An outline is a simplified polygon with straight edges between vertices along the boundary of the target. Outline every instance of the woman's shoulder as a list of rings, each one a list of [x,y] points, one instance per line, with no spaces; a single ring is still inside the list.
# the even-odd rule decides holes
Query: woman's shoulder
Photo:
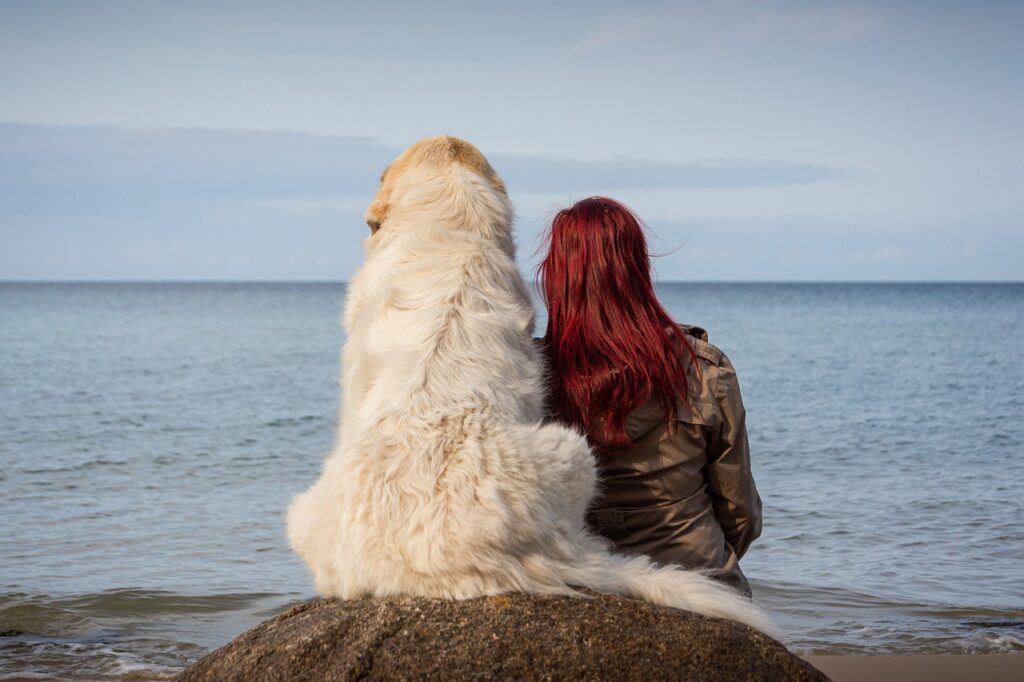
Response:
[[[708,340],[708,333],[704,328],[691,325],[680,325],[696,358],[690,376],[695,381],[689,388],[690,399],[698,405],[697,410],[709,424],[717,421],[721,416],[721,404],[734,399],[738,393],[738,384],[735,369],[726,354],[719,348]]]
[[[691,325],[679,324],[686,336],[686,340],[697,357],[716,367],[731,367],[729,359],[721,349],[709,342],[708,332],[702,327]]]

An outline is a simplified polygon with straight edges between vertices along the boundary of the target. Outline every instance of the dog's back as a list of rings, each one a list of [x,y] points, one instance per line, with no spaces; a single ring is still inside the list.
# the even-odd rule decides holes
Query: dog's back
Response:
[[[372,233],[366,244],[367,262],[350,283],[346,312],[347,339],[343,357],[343,404],[338,442],[317,483],[293,502],[288,520],[290,542],[311,567],[319,592],[344,597],[401,594],[464,598],[510,591],[572,593],[571,584],[626,594],[740,620],[767,630],[769,623],[748,601],[706,578],[674,568],[655,568],[644,558],[614,556],[586,530],[582,517],[595,491],[594,463],[583,437],[557,424],[541,425],[543,368],[531,341],[533,307],[515,264],[511,233],[511,209],[502,182],[476,148],[453,138],[429,138],[410,148],[384,173],[380,191],[366,214]]]

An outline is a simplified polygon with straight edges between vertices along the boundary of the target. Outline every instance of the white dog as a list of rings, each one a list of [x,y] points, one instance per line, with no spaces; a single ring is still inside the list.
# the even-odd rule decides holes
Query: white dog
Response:
[[[542,362],[530,339],[534,321],[531,300],[516,267],[511,231],[512,211],[503,183],[476,147],[453,137],[434,137],[415,143],[385,170],[378,193],[365,215],[372,232],[365,244],[366,262],[349,284],[345,315],[347,338],[342,359],[342,404],[338,439],[317,483],[294,499],[286,518],[291,546],[309,564],[318,592],[343,598],[405,594],[460,599],[513,591],[575,595],[574,585],[740,621],[770,634],[771,622],[753,603],[716,581],[676,567],[656,567],[646,558],[615,555],[585,528],[584,513],[596,491],[595,461],[583,436],[558,424],[542,425],[544,383]]]

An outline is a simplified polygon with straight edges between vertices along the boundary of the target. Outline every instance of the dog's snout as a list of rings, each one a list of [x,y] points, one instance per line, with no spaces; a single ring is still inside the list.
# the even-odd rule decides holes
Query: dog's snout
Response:
[[[376,233],[380,228],[380,222],[375,219],[367,219],[366,222],[370,229],[371,233]]]

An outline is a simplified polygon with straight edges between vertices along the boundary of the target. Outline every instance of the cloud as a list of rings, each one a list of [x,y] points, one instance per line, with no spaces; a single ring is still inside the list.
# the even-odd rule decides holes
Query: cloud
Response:
[[[584,192],[634,189],[745,188],[800,184],[847,177],[850,173],[849,169],[785,161],[724,160],[685,162],[661,162],[624,158],[602,161],[584,161],[515,157],[494,155],[492,160],[513,190],[536,193],[559,192]]]
[[[249,201],[282,210],[304,210],[342,205],[351,208],[347,198],[369,199],[382,169],[400,150],[360,138],[315,136],[292,133],[195,129],[146,130],[111,127],[65,127],[0,123],[0,191],[5,213],[23,210],[124,212],[174,202]],[[496,154],[490,158],[514,193],[598,192],[625,189],[770,187],[819,181],[843,176],[847,171],[818,165],[781,161],[721,160],[671,163],[628,159],[597,161],[524,157]]]
[[[290,197],[301,195],[344,196],[354,193],[371,194],[380,170],[392,156],[392,151],[361,138],[324,138],[301,134],[192,129],[145,130],[98,126],[69,127],[5,124],[0,125],[0,194],[8,211],[18,207],[112,210],[158,205],[167,200],[205,201],[215,199]]]
[[[904,249],[892,246],[885,246],[869,251],[860,251],[852,254],[851,259],[856,262],[880,262],[893,261],[904,258],[908,255]]]
[[[879,9],[850,3],[809,4],[801,3],[794,6],[766,7],[760,6],[748,8],[746,20],[738,24],[737,31],[741,36],[756,37],[771,37],[786,36],[797,37],[813,41],[827,41],[844,42],[857,40],[868,35],[884,25],[884,15]]]
[[[1024,233],[1010,228],[990,228],[973,232],[974,251],[965,254],[962,236],[972,228],[965,226],[937,229],[929,225],[897,232],[878,226],[869,229],[855,224],[760,220],[735,220],[731,221],[651,221],[650,228],[667,247],[665,257],[653,260],[664,280],[814,280],[921,281],[974,280],[1021,281],[1021,268],[1015,256],[1024,245]]]
[[[858,40],[879,29],[885,22],[885,14],[876,8],[848,2],[838,2],[825,4],[802,2],[760,2],[752,0],[730,2],[694,3],[666,8],[641,9],[633,6],[628,11],[603,16],[581,37],[568,48],[569,54],[585,54],[616,46],[675,37],[685,37],[690,40],[730,40],[789,39],[812,43],[831,42],[848,42]]]

